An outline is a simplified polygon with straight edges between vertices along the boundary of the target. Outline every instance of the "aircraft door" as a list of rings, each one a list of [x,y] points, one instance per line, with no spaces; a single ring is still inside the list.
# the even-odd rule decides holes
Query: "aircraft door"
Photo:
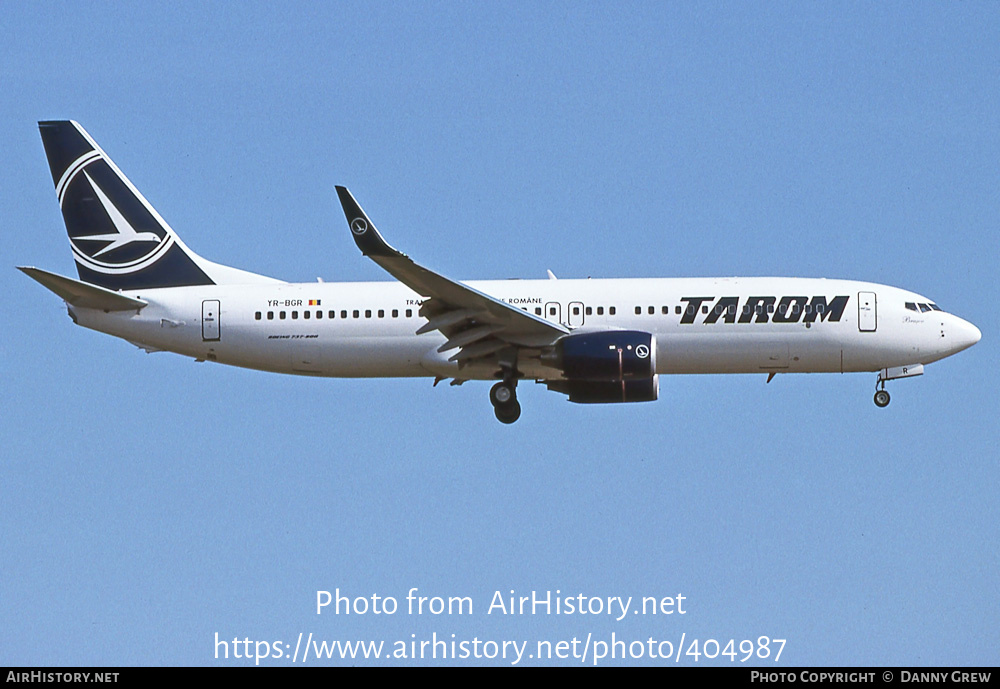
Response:
[[[561,316],[561,304],[557,302],[550,302],[545,304],[544,313],[544,318],[550,322],[561,324],[562,321]]]
[[[858,326],[860,331],[865,332],[872,332],[876,331],[877,325],[877,305],[876,294],[872,292],[860,292],[858,296]]]
[[[582,326],[584,323],[584,305],[580,302],[570,302],[568,305],[568,320],[567,325],[572,328]]]
[[[203,300],[202,321],[203,341],[216,341],[220,340],[221,331],[220,328],[220,300]]]

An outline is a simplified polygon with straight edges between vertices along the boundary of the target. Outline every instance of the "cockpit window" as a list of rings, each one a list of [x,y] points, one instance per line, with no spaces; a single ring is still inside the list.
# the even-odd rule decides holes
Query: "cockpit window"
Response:
[[[929,304],[929,305],[932,310],[938,311],[942,311],[942,309],[935,304],[933,303]]]
[[[905,305],[906,309],[914,311],[918,311],[916,304],[912,302],[906,302]]]
[[[929,305],[924,303],[923,303],[918,304],[918,305],[922,313],[929,312],[931,309]]]

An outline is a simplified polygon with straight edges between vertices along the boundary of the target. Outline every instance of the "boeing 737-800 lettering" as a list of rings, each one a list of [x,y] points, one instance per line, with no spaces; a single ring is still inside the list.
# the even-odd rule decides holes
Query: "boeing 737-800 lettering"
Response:
[[[335,187],[357,248],[396,279],[392,282],[350,283],[289,283],[207,261],[191,251],[81,126],[71,121],[48,121],[39,127],[80,279],[73,279],[28,266],[19,269],[62,298],[74,323],[125,339],[149,351],[170,351],[202,360],[282,373],[334,377],[433,377],[435,381],[494,380],[489,397],[498,420],[512,424],[521,414],[515,391],[520,380],[533,379],[579,403],[643,402],[657,399],[660,374],[761,373],[862,372],[877,372],[875,402],[880,408],[890,403],[885,381],[923,374],[923,366],[968,348],[981,338],[978,328],[918,294],[874,283],[809,278],[581,279],[458,282],[424,267],[389,245],[346,187]]]

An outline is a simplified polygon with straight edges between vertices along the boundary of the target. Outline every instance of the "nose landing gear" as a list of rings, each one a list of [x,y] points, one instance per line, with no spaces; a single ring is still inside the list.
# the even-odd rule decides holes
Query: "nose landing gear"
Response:
[[[878,407],[883,408],[889,404],[890,400],[889,394],[885,389],[885,383],[889,380],[919,376],[923,374],[923,364],[911,364],[907,365],[881,369],[878,374],[878,378],[876,384],[876,392],[874,396],[874,402]]]
[[[876,391],[874,397],[874,402],[877,407],[884,408],[890,403],[890,395],[885,389],[885,383],[887,379],[880,373],[876,383]]]

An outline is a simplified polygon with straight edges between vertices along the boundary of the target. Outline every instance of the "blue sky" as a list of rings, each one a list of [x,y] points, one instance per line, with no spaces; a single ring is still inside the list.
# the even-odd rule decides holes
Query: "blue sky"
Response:
[[[1000,9],[990,3],[505,3],[129,4],[9,3],[0,22],[4,102],[0,115],[8,161],[0,194],[3,387],[7,401],[0,419],[0,663],[20,665],[244,664],[215,658],[214,637],[294,642],[300,632],[324,640],[500,640],[639,639],[788,639],[778,665],[993,665],[998,641],[998,486],[996,222],[1000,214]],[[928,367],[924,377],[889,384],[894,402],[884,411],[872,405],[873,375],[731,376],[663,377],[656,404],[580,407],[535,385],[521,386],[522,419],[509,428],[495,422],[483,384],[432,388],[429,380],[313,380],[200,364],[169,354],[146,355],[125,342],[72,326],[59,300],[13,268],[25,264],[76,275],[35,122],[78,119],[193,249],[213,260],[292,281],[388,279],[352,243],[332,186],[347,184],[392,243],[427,265],[459,279],[569,277],[788,275],[863,279],[912,289],[980,327],[984,339],[973,349]],[[495,591],[606,597],[686,596],[686,615],[627,617],[486,614]],[[426,596],[470,596],[473,615],[315,615],[316,590],[404,598],[413,586]]]

